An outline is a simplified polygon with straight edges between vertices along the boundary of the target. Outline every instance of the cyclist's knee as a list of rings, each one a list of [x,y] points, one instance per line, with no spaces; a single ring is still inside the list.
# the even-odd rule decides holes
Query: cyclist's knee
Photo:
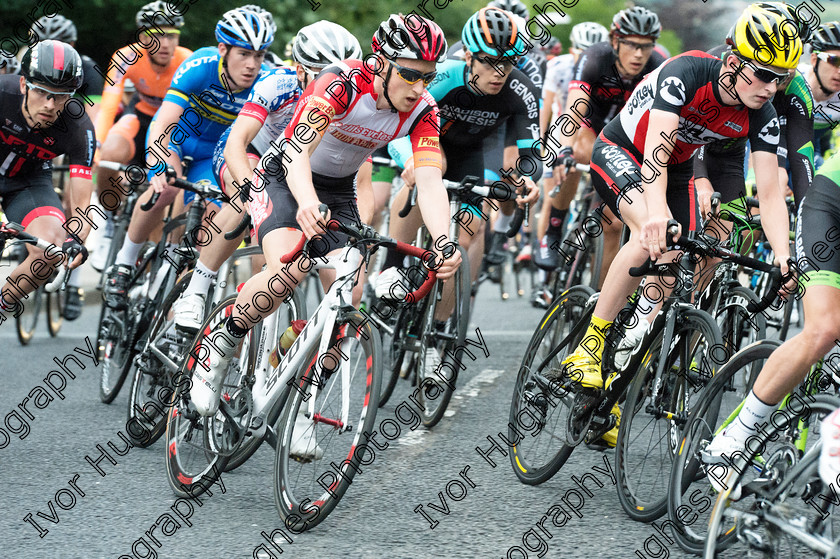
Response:
[[[840,339],[840,316],[833,315],[829,313],[816,321],[807,321],[801,335],[804,340],[809,340],[805,345],[809,349],[814,362],[829,352],[834,347],[836,339]]]

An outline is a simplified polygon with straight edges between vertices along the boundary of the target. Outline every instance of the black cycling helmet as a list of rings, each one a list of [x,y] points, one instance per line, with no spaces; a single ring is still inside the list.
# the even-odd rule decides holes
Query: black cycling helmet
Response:
[[[840,22],[831,22],[820,25],[811,38],[811,46],[812,52],[820,52],[828,50],[840,50]]]
[[[48,40],[55,40],[69,43],[77,41],[77,29],[73,22],[60,14],[57,14],[51,17],[45,15],[32,24],[31,33],[37,37],[39,41]]]
[[[137,13],[135,19],[136,24],[139,29],[152,26],[181,28],[185,23],[183,15],[175,10],[169,3],[162,0],[157,0],[143,6]]]
[[[501,9],[512,13],[527,20],[530,15],[527,6],[519,0],[494,0],[489,2],[486,7],[492,7]]]
[[[752,6],[775,13],[791,21],[796,29],[801,41],[803,45],[809,41],[811,33],[811,28],[808,22],[799,17],[794,7],[783,2],[757,2]]]
[[[661,25],[658,16],[653,12],[642,7],[635,7],[619,11],[614,17],[611,27],[611,31],[615,34],[624,36],[633,35],[648,37],[656,39],[660,36],[661,30]]]
[[[48,86],[76,90],[82,85],[83,77],[81,57],[73,47],[66,43],[54,40],[45,40],[38,43],[26,51],[21,61],[21,74],[28,81]]]

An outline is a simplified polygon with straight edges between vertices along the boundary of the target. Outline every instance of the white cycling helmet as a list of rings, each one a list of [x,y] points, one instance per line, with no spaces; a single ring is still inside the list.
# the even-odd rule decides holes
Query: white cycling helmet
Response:
[[[216,38],[220,43],[252,50],[259,51],[267,49],[274,39],[274,35],[269,24],[261,14],[248,10],[238,8],[226,12],[216,25],[215,34]]]
[[[573,47],[580,50],[584,50],[599,42],[607,41],[609,38],[609,33],[607,29],[600,24],[593,22],[584,22],[574,26],[571,31],[570,38]]]
[[[261,7],[254,4],[249,4],[239,7],[242,9],[252,11],[257,13],[263,16],[266,21],[271,29],[272,34],[276,34],[277,30],[277,26],[273,16],[269,11]]]
[[[0,69],[5,69],[5,74],[18,74],[20,70],[21,66],[19,61],[13,56],[8,56],[0,54]]]
[[[360,43],[351,33],[341,26],[332,22],[324,20],[301,28],[294,39],[292,47],[292,59],[306,67],[313,68],[322,68],[345,59],[362,59],[362,49]]]

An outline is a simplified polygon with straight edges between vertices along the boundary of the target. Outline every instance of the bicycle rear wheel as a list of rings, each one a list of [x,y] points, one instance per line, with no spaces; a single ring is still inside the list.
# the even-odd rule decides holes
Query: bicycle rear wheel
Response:
[[[409,326],[417,314],[417,310],[420,306],[410,305],[395,311],[396,319],[393,323],[393,336],[389,336],[383,332],[382,337],[383,359],[383,377],[381,383],[381,390],[379,398],[379,406],[382,407],[389,399],[392,394],[400,375],[403,364],[403,360],[407,354],[406,346],[408,342]]]
[[[461,252],[461,264],[455,274],[454,308],[452,313],[442,326],[436,325],[435,312],[440,302],[432,300],[428,306],[421,336],[422,343],[415,362],[418,393],[417,401],[422,407],[420,414],[425,428],[432,428],[442,419],[454,392],[459,370],[462,366],[462,358],[469,321],[471,301],[471,280],[468,257],[463,247],[457,247]],[[440,359],[440,364],[434,371],[427,361],[427,353],[430,348],[436,352]]]
[[[634,371],[632,365],[637,364],[624,406],[616,446],[616,471],[618,495],[622,507],[632,519],[643,522],[652,522],[667,512],[668,491],[671,467],[690,411],[697,405],[703,389],[726,358],[717,324],[708,313],[697,309],[680,310],[669,347],[663,349],[665,323],[657,329],[655,322],[640,346],[648,349],[641,357],[637,354],[624,374]],[[656,372],[662,364],[663,371],[659,383],[655,382]]]
[[[750,345],[731,357],[707,386],[691,413],[683,434],[670,474],[668,509],[669,518],[677,528],[671,531],[681,548],[691,553],[702,554],[708,530],[708,521],[716,494],[706,476],[708,467],[701,462],[700,452],[712,439],[715,432],[729,419],[733,419],[743,399],[743,395],[750,390],[755,379],[754,371],[759,371],[773,351],[782,344],[776,340],[765,340]],[[741,386],[742,379],[748,379],[749,385]]]
[[[283,414],[277,423],[278,442],[274,471],[274,496],[279,513],[290,530],[297,533],[314,527],[329,515],[363,466],[369,466],[375,458],[375,452],[367,443],[374,426],[380,388],[380,340],[369,321],[365,321],[360,313],[353,311],[344,324],[337,327],[337,340],[328,353],[319,357],[316,350],[308,357],[306,369],[296,379],[296,390],[292,391]],[[294,439],[307,451],[305,455],[292,455],[292,443]],[[313,386],[317,387],[313,415],[308,416]],[[347,414],[343,413],[343,402],[347,403]]]
[[[824,485],[817,472],[820,451],[819,436],[821,420],[840,406],[840,398],[825,394],[816,394],[775,413],[766,429],[744,453],[745,460],[736,460],[726,481],[728,488],[718,494],[709,522],[709,532],[705,547],[705,557],[742,558],[757,550],[767,557],[822,557],[832,549],[840,529],[840,519],[832,514],[837,490]],[[741,487],[742,497],[736,501],[731,500],[731,488]],[[796,537],[809,539],[819,552]]]
[[[586,331],[580,326],[576,336],[571,336],[575,328],[589,316],[587,303],[594,292],[590,287],[580,285],[561,293],[547,310],[527,347],[515,384],[510,411],[509,424],[526,431],[521,441],[511,447],[510,458],[514,472],[522,483],[536,485],[547,481],[560,469],[575,448],[567,443],[567,435],[569,416],[574,405],[574,393],[565,390],[561,383],[553,383],[546,379],[546,374],[553,370],[562,370],[561,361],[573,351]],[[541,368],[542,363],[561,343],[563,347]],[[520,436],[510,428],[510,441],[516,441]]]

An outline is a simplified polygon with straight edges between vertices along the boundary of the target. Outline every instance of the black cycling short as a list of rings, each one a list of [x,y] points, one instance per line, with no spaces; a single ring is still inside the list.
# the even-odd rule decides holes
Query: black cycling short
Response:
[[[828,285],[840,289],[840,195],[840,187],[825,175],[817,174],[801,203],[796,222],[796,235],[795,252],[797,264],[804,274],[799,281],[806,288],[811,285]]]
[[[25,229],[33,219],[43,216],[52,216],[65,223],[65,215],[60,198],[53,189],[52,178],[52,168],[40,170],[26,176],[10,178],[0,175],[0,203],[8,220],[21,224]]]
[[[642,188],[640,165],[635,155],[624,148],[615,144],[599,135],[594,144],[590,165],[592,182],[597,193],[612,211],[622,220],[618,207],[618,200],[627,191]],[[674,218],[681,224],[683,232],[696,230],[699,225],[700,217],[693,177],[693,159],[685,162],[668,166],[668,178],[666,196],[668,206]],[[627,203],[625,198],[621,206]],[[649,170],[644,176],[650,175]]]
[[[476,176],[479,180],[478,184],[483,184],[485,169],[484,147],[480,145],[479,149],[467,149],[460,147],[448,145],[441,141],[441,150],[446,156],[446,171],[443,176],[444,179],[460,183],[466,176]],[[480,215],[482,200],[480,196],[470,193],[462,199],[463,204],[472,207],[467,209],[473,213]]]
[[[709,160],[707,167],[708,178],[714,191],[721,194],[721,203],[726,204],[746,195],[746,188],[744,172],[744,163],[746,155],[746,149],[744,145],[741,149],[719,153],[707,150],[706,156]]]
[[[257,188],[264,185],[260,190],[252,189],[249,208],[260,245],[267,233],[280,228],[301,229],[295,217],[299,207],[288,186],[285,177],[281,179],[266,175],[266,179],[257,182]],[[312,172],[313,182],[318,199],[329,207],[332,219],[336,219],[343,223],[360,223],[360,218],[357,207],[354,181],[355,175],[340,178],[323,176]],[[313,243],[311,257],[323,256],[336,249],[344,247],[347,241],[347,235],[339,232],[329,232],[323,236],[324,242]]]

